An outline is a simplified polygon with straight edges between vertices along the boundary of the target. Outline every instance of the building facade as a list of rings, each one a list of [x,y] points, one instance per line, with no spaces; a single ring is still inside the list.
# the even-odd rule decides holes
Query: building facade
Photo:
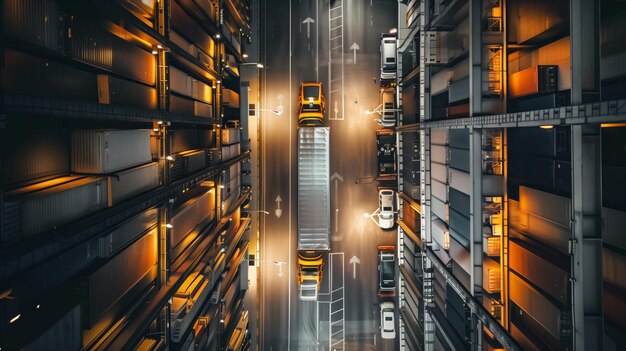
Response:
[[[626,268],[625,204],[626,114],[626,47],[623,40],[626,30],[618,24],[626,14],[624,2],[605,0],[538,1],[532,0],[415,0],[399,1],[398,26],[398,98],[402,111],[402,126],[398,128],[400,215],[400,298],[401,348],[408,350],[615,350],[625,348],[626,306],[623,300],[626,284],[621,274]]]
[[[248,307],[243,303],[248,284],[249,214],[244,210],[250,200],[249,181],[242,178],[242,165],[250,161],[250,146],[241,143],[240,99],[239,65],[246,61],[246,50],[251,42],[251,5],[249,0],[117,0],[113,1],[7,0],[2,2],[0,141],[1,145],[0,232],[0,348],[38,350],[112,349],[168,350],[241,349],[248,345]]]

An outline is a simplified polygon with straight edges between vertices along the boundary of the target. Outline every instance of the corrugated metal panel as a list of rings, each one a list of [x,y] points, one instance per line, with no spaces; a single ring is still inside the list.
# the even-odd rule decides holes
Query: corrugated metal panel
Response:
[[[139,194],[159,186],[159,170],[158,163],[154,162],[152,163],[137,167],[116,173],[115,176],[108,176],[108,182],[110,191],[109,204],[111,206]]]
[[[206,167],[207,156],[206,155],[206,150],[197,150],[185,155],[185,173],[188,175]]]
[[[216,130],[210,129],[198,128],[197,130],[196,128],[198,138],[198,142],[199,148],[215,148],[216,144]]]
[[[450,187],[460,191],[466,194],[471,194],[471,181],[469,173],[468,173],[454,169],[450,169],[450,176],[449,181]]]
[[[469,99],[469,76],[453,81],[449,82],[448,90],[449,100],[450,103],[457,102],[462,100]]]
[[[56,1],[50,0],[5,0],[3,3],[3,28],[6,35],[21,39],[34,44],[48,48],[53,50],[57,50],[59,45],[59,18],[60,18]]]
[[[72,21],[70,53],[71,56],[81,61],[86,62],[110,70],[113,66],[113,35],[101,28],[97,27],[85,20],[78,20]]]
[[[430,137],[432,146],[433,145],[447,145],[448,143],[448,130],[446,129],[432,129]]]
[[[448,149],[446,146],[436,145],[432,145],[431,148],[431,161],[436,162],[442,164],[447,164],[448,160]]]
[[[63,252],[29,270],[23,272],[13,278],[14,283],[13,287],[16,294],[25,299],[34,300],[39,298],[49,291],[49,289],[56,287],[68,279],[74,276],[87,267],[93,260],[97,258],[97,247],[89,242],[87,242]]]
[[[460,149],[464,149],[469,150],[469,133],[467,129],[451,129],[447,132],[449,132],[449,146]]]
[[[235,92],[232,90],[226,88],[222,88],[222,104],[231,107],[235,108],[239,108],[239,94]]]
[[[450,167],[467,172],[471,171],[470,170],[470,157],[469,150],[454,148],[451,147],[449,150],[450,152],[450,159],[449,163]]]
[[[171,221],[172,227],[169,232],[170,234],[170,243],[173,248],[190,232],[207,217],[212,216],[215,206],[214,190],[211,190],[195,198],[188,201],[175,210],[175,214],[172,216]]]
[[[452,273],[463,286],[464,286],[469,292],[471,283],[470,274],[468,273],[468,269],[467,269],[461,265],[455,260],[451,260],[451,271]],[[452,244],[456,241],[452,240],[451,242]]]
[[[542,257],[529,246],[521,242],[512,239],[509,243],[509,267],[550,295],[559,301],[564,305],[567,305],[569,298],[569,274],[550,261],[551,257],[547,259]]]
[[[76,305],[66,314],[55,323],[47,330],[29,345],[24,349],[30,351],[45,351],[50,350],[52,344],[54,349],[61,350],[79,350],[82,346],[82,337],[81,314],[80,305]]]
[[[222,129],[221,132],[222,140],[222,144],[230,144],[239,143],[240,141],[240,136],[241,132],[240,129],[232,128],[228,129]]]
[[[443,221],[446,222],[449,220],[448,205],[436,197],[433,196],[431,199],[431,210],[433,214],[434,214]]]
[[[105,258],[116,252],[140,235],[157,224],[158,216],[158,210],[154,208],[143,212],[125,222],[112,232],[98,239],[98,246],[99,256]]]
[[[450,199],[449,202],[450,209],[451,208],[468,218],[470,217],[470,196],[460,192],[455,189],[451,188],[450,187],[449,192]]]
[[[169,34],[169,38],[171,42],[172,42],[184,50],[188,50],[186,49],[192,44],[181,35],[172,29]]]
[[[571,219],[571,199],[538,190],[523,186],[520,186],[520,210],[523,212],[531,213],[549,220],[562,226],[569,228]]]
[[[611,283],[616,286],[626,290],[626,256],[617,252],[607,248],[603,248],[603,276],[604,280]]]
[[[192,79],[192,97],[197,100],[202,101],[206,103],[212,103],[212,88],[208,85],[198,80]]]
[[[512,302],[513,302],[542,326],[547,331],[558,340],[571,334],[571,330],[567,326],[568,312],[562,310],[550,302],[547,298],[521,278],[515,273],[509,274],[509,295]]]
[[[8,184],[22,182],[41,177],[60,175],[69,173],[69,132],[62,130],[45,130],[41,131],[33,130],[24,131],[12,129],[10,133],[5,133],[0,142],[3,149],[9,151],[4,153],[3,166],[1,170],[3,183]]]
[[[238,143],[236,144],[229,145],[225,146],[222,146],[222,161],[225,161],[231,159],[240,155],[240,144]]]
[[[450,256],[456,263],[465,273],[465,274],[469,275],[470,270],[471,266],[471,258],[469,249],[465,247],[456,240],[450,240],[450,247],[449,252]],[[453,230],[450,230],[450,234],[453,235]]]
[[[449,225],[452,230],[451,234],[465,246],[469,246],[470,232],[470,220],[458,212],[450,208],[449,213]]]
[[[149,109],[157,109],[157,98],[156,89],[153,87],[127,80],[113,77],[109,77],[110,95],[111,104],[116,105],[134,106]]]
[[[106,181],[102,178],[81,178],[71,177],[69,182],[42,190],[36,191],[24,197],[8,200],[7,203],[17,202],[21,208],[21,226],[23,235],[35,235],[99,210],[107,206],[107,196]]]
[[[213,42],[208,33],[204,31],[203,27],[199,25],[196,21],[189,16],[184,9],[180,6],[178,2],[173,2],[171,6],[171,24],[172,28],[185,37],[188,41],[192,42],[204,50],[211,54],[209,50],[213,44]]]
[[[91,326],[107,310],[144,276],[149,272],[157,262],[157,230],[154,229],[116,256],[114,257],[87,278],[89,297],[88,313]]]
[[[190,97],[192,96],[192,78],[182,71],[174,67],[169,67],[170,79],[170,87],[171,91]]]
[[[432,238],[438,243],[440,247],[445,249],[449,248],[449,244],[450,238],[448,228],[446,224],[442,220],[437,218],[432,221]]]
[[[602,211],[603,226],[602,224],[602,234],[603,240],[622,249],[626,249],[626,235],[623,234],[626,232],[626,213],[621,211],[615,210],[603,206]]]
[[[330,128],[326,127],[299,127],[298,132],[298,235],[298,250],[328,250],[330,246],[330,189],[329,174],[330,162],[329,158]]]
[[[169,135],[170,139],[170,154],[176,154],[185,151],[199,148],[198,141],[198,134],[197,130],[193,129],[175,129],[170,131]]]
[[[194,101],[194,116],[202,117],[213,118],[213,107],[212,105],[197,101]]]
[[[448,181],[448,170],[446,165],[440,164],[433,162],[431,164],[431,175],[432,179],[440,181],[442,183],[447,183]]]
[[[190,98],[181,97],[174,94],[170,94],[169,108],[170,112],[191,115],[195,114],[194,107],[196,102]]]
[[[73,172],[100,174],[112,172],[141,164],[146,163],[151,161],[150,147],[150,130],[77,130],[72,133],[72,168]]]
[[[442,201],[443,202],[447,203],[449,200],[448,188],[446,184],[438,181],[432,178],[431,187],[432,196],[436,197]]]
[[[9,49],[4,49],[4,64],[0,71],[0,80],[3,84],[3,88],[5,92],[54,98],[70,98],[96,102],[98,97],[96,74],[89,72],[83,71],[64,65]]]

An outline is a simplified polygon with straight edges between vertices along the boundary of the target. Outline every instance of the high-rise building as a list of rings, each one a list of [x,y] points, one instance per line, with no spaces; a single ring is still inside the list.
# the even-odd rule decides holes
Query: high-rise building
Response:
[[[251,0],[124,0],[102,1],[47,0],[6,0],[1,3],[0,122],[0,349],[42,350],[137,350],[201,350],[238,349],[248,343],[248,311],[243,302],[248,285],[249,214],[244,210],[251,196],[241,168],[250,158],[249,145],[240,143],[245,125],[241,123],[239,65],[246,61],[245,49],[251,44]]]
[[[626,18],[625,2],[610,0],[468,0],[399,0],[398,23],[398,93],[403,125],[398,128],[401,268],[400,300],[401,348],[407,350],[616,350],[626,348],[626,283],[621,272],[626,271],[626,184],[626,64],[625,27],[619,24]]]

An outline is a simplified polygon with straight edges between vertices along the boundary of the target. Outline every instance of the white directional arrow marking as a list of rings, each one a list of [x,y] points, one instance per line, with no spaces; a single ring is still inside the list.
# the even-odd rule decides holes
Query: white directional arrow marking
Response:
[[[360,260],[357,256],[353,256],[349,261],[350,264],[353,264],[353,279],[356,279],[356,265],[359,264],[360,264]]]
[[[338,202],[338,181],[339,181],[343,182],[343,177],[341,176],[336,172],[330,177],[331,181],[334,181],[335,187],[334,185],[335,191],[334,189],[335,201],[335,208],[336,206],[335,213],[335,231],[337,234],[338,230],[338,217],[339,213]]]
[[[315,23],[315,20],[309,17],[307,17],[302,23],[307,25],[307,38],[310,38],[310,25],[313,23]]]
[[[277,208],[275,210],[275,215],[279,218],[281,217],[282,213],[282,209],[280,207],[280,203],[282,200],[280,196],[281,195],[278,195],[275,201],[277,205]]]
[[[359,45],[355,42],[351,45],[350,50],[353,50],[354,57],[353,58],[353,63],[356,64],[356,51],[361,49],[360,48]]]

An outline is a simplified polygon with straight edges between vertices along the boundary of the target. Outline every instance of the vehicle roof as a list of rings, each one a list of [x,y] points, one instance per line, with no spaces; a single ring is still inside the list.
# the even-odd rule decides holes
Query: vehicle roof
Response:
[[[381,302],[380,304],[380,308],[382,309],[387,308],[391,308],[393,309],[394,307],[394,303],[392,302],[386,301],[388,302]]]

